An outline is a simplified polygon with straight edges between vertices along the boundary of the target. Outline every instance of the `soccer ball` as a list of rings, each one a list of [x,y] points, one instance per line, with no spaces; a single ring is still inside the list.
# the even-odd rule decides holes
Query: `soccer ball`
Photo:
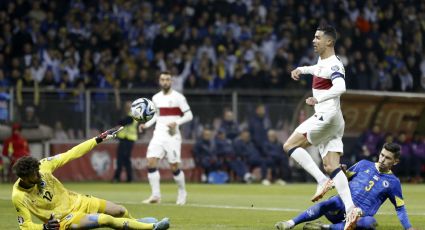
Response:
[[[143,122],[143,123],[147,122],[152,119],[155,114],[156,110],[154,103],[150,100],[146,98],[139,98],[132,102],[131,109],[131,114],[132,118],[139,122]]]

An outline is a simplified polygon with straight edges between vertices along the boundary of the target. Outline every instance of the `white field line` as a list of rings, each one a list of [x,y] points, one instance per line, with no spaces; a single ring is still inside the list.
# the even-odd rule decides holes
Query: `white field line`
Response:
[[[205,208],[226,209],[248,210],[264,211],[268,211],[289,212],[301,212],[305,210],[305,209],[287,208],[283,208],[261,207],[251,207],[241,206],[223,205],[219,205],[199,204],[189,203],[184,206],[193,207]],[[139,205],[147,205],[140,202],[128,201],[113,201],[113,202],[122,204]],[[408,212],[408,215],[413,216],[425,216],[425,212]],[[379,212],[376,214],[381,215],[396,215],[396,214],[395,210],[394,212]],[[160,204],[153,204],[151,205],[170,206],[176,206],[175,204],[169,203],[162,203]],[[2,197],[0,197],[0,200],[10,200],[10,198]]]

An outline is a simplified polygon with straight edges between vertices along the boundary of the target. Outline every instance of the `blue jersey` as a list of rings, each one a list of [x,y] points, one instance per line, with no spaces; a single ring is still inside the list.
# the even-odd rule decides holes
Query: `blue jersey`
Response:
[[[388,199],[389,199],[394,206],[396,210],[398,218],[405,229],[411,228],[411,226],[404,204],[400,181],[391,171],[388,173],[380,173],[375,163],[366,160],[362,160],[350,168],[347,173],[350,180],[349,184],[353,201],[355,205],[361,208],[365,216],[374,216],[382,204]]]
[[[355,205],[361,208],[366,215],[370,216],[374,216],[382,204],[388,199],[392,202],[396,209],[401,209],[404,205],[400,181],[392,172],[384,173],[379,172],[375,163],[366,160],[362,160],[350,168],[347,173],[350,180],[350,183],[349,183],[353,201]]]

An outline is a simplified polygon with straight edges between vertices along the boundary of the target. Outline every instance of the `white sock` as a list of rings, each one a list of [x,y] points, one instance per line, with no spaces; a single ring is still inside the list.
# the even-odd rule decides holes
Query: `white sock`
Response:
[[[183,170],[180,170],[180,172],[177,176],[175,175],[174,174],[174,179],[178,186],[178,189],[181,190],[185,190],[185,176]]]
[[[306,150],[300,147],[299,147],[295,149],[291,155],[292,158],[305,169],[308,173],[314,177],[319,184],[321,184],[325,182],[328,178],[326,176],[319,168],[312,158]]]
[[[337,173],[333,179],[335,187],[337,191],[345,206],[345,208],[346,212],[350,210],[354,207],[354,203],[353,203],[347,178],[344,174],[342,170],[341,171]]]
[[[288,227],[292,227],[296,224],[295,223],[292,219],[286,222],[291,226]]]
[[[158,170],[154,171],[156,172],[148,173],[148,178],[150,186],[151,186],[152,196],[156,196],[159,197],[161,196],[160,189],[160,175]]]

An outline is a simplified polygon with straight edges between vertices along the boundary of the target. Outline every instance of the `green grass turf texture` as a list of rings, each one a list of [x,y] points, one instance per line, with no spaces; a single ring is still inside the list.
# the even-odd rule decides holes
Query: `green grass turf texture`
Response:
[[[214,230],[219,229],[274,229],[274,225],[277,221],[290,219],[313,204],[309,200],[315,189],[315,184],[291,184],[284,186],[275,185],[265,186],[258,184],[231,184],[221,185],[187,184],[188,196],[188,203],[184,206],[175,206],[176,194],[176,185],[172,183],[161,183],[162,199],[162,204],[141,205],[141,201],[149,196],[150,189],[147,183],[117,184],[93,182],[95,183],[64,183],[68,189],[84,194],[88,194],[111,201],[122,204],[127,207],[134,217],[154,216],[158,218],[169,217],[171,221],[171,229],[189,230],[196,229]],[[412,224],[417,229],[425,229],[425,185],[412,185],[404,184],[403,189],[406,205]],[[17,229],[17,216],[10,199],[12,184],[0,184],[0,229]],[[378,229],[402,229],[392,205],[388,199],[376,216],[379,224]],[[302,229],[302,223],[294,229]],[[333,190],[326,198],[335,193]],[[326,221],[323,217],[321,221]]]

